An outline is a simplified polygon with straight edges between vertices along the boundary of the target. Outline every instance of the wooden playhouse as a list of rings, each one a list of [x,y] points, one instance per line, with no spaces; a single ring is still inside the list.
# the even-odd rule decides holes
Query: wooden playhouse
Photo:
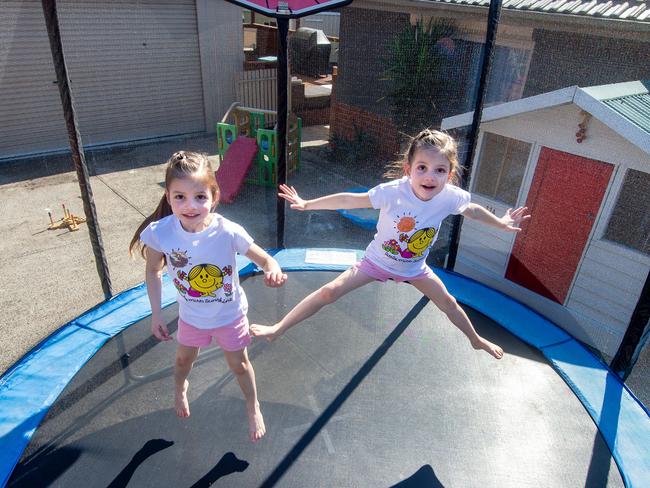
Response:
[[[518,235],[501,232],[465,219],[461,231],[456,270],[520,300],[554,321],[580,340],[611,357],[617,352],[650,271],[650,99],[648,82],[636,81],[585,88],[575,86],[486,108],[483,112],[476,154],[470,177],[471,198],[501,216],[508,207],[528,206],[533,216]],[[472,112],[443,119],[442,129],[450,130],[471,125]]]

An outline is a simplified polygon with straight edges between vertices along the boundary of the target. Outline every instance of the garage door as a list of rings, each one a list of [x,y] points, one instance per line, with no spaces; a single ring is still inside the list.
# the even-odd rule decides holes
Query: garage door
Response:
[[[204,113],[195,0],[151,0],[105,2],[96,0],[68,1],[58,1],[59,19],[65,54],[83,144],[88,146],[204,131]],[[69,148],[67,139],[41,5],[39,1],[3,1],[0,40],[4,46],[0,52],[2,97],[0,113],[10,115],[0,121],[0,158]]]

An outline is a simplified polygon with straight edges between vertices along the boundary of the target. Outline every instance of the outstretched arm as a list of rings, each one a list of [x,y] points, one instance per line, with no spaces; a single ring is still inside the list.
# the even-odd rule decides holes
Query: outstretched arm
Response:
[[[294,187],[290,187],[286,185],[280,185],[280,191],[278,195],[290,203],[292,209],[303,211],[306,210],[332,210],[362,208],[373,208],[367,193],[340,193],[328,195],[310,200],[305,200],[300,197]]]
[[[245,255],[256,264],[264,271],[265,280],[265,284],[270,287],[281,287],[287,279],[287,275],[283,272],[276,260],[267,253],[260,247],[253,243],[249,248]]]
[[[482,206],[474,203],[470,203],[466,210],[462,212],[463,216],[492,226],[510,232],[521,232],[520,224],[531,217],[527,213],[527,207],[520,207],[514,210],[509,208],[503,216],[499,218]]]
[[[152,334],[158,339],[164,341],[171,340],[167,327],[161,317],[161,299],[162,277],[164,266],[164,254],[147,247],[145,251],[146,257],[146,286],[152,312],[151,324]]]

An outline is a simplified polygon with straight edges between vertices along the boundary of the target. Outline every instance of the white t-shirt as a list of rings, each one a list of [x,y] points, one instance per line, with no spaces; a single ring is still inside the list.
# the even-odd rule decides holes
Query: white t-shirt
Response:
[[[176,216],[171,215],[151,224],[141,233],[140,238],[145,245],[157,251],[165,254],[169,273],[177,290],[177,301],[179,305],[179,317],[184,321],[198,328],[215,328],[226,325],[243,316],[247,313],[248,306],[245,294],[240,285],[236,263],[236,253],[245,254],[253,241],[249,234],[239,225],[215,213],[208,228],[193,234],[184,230]]]
[[[368,193],[373,208],[380,210],[376,234],[366,250],[365,256],[378,266],[399,276],[410,277],[418,275],[426,269],[426,258],[431,247],[437,238],[442,220],[449,215],[462,213],[470,203],[470,194],[460,188],[447,183],[441,192],[428,201],[421,200],[415,195],[407,176],[374,187]]]

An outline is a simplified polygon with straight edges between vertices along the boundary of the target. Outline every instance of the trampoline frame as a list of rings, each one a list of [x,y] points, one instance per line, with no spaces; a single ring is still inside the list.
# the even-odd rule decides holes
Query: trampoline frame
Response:
[[[456,299],[490,318],[527,344],[539,350],[576,395],[594,421],[610,450],[626,486],[650,486],[650,414],[618,376],[574,338],[544,317],[510,297],[462,275],[440,269],[434,269]],[[89,310],[54,333],[29,352],[0,378],[0,438],[5,447],[0,453],[0,484],[5,485],[36,429],[54,402],[74,376],[108,340],[133,324],[150,315],[150,307],[144,282]],[[285,271],[344,271],[349,264],[313,264],[305,262],[306,248],[269,250]],[[166,273],[163,280],[162,299],[163,308],[175,302],[176,290]],[[237,256],[237,268],[241,277],[261,272],[257,266],[242,256]],[[317,249],[321,252],[354,253],[355,258],[362,258],[363,250]]]

